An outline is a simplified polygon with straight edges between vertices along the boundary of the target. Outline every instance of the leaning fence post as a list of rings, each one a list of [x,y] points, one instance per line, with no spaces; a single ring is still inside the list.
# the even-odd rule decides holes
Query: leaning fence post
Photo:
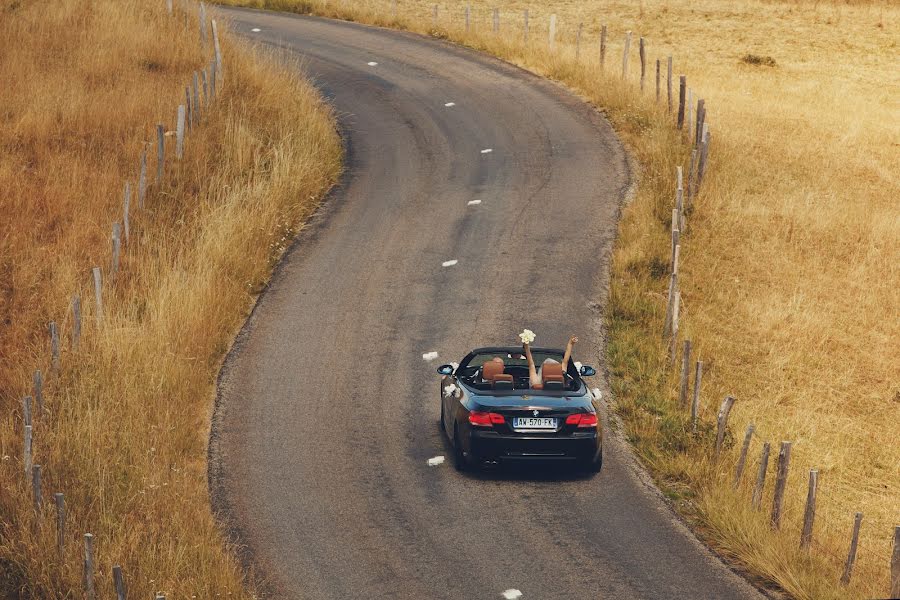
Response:
[[[755,428],[754,424],[748,424],[735,472],[733,484],[734,489],[738,489],[746,463],[747,456],[749,448]]]
[[[762,449],[756,482],[754,488],[752,498],[752,504],[753,508],[758,509],[761,503],[770,451],[770,442],[765,442]]]
[[[111,242],[112,244],[111,274],[114,278],[117,274],[119,269],[121,246],[121,242],[120,223],[113,223],[112,228]]]
[[[126,182],[123,193],[124,198],[123,201],[123,223],[126,246],[129,242],[130,238],[130,220],[129,216],[130,210],[131,190],[129,182]]]
[[[605,68],[605,61],[607,49],[607,44],[608,30],[607,25],[601,25],[600,46],[600,64],[601,70]]]
[[[207,39],[206,11],[204,2],[200,2],[199,12],[198,16],[199,20],[199,26],[200,32],[201,42],[204,46]]]
[[[556,14],[551,14],[550,18],[549,33],[549,46],[551,50],[555,49],[555,40],[556,34],[557,18]]]
[[[41,465],[34,465],[32,468],[32,487],[34,507],[36,512],[40,512],[42,504],[41,479]]]
[[[677,129],[681,130],[683,129],[685,113],[686,91],[686,75],[679,75],[679,100],[677,116]]]
[[[791,442],[782,441],[778,457],[775,486],[770,524],[773,529],[779,529],[782,512],[784,495],[789,468],[791,446]]]
[[[696,114],[696,121],[694,145],[698,147],[702,139],[701,140],[703,124],[705,120],[705,100],[701,98],[698,100]]]
[[[732,396],[726,396],[721,405],[717,417],[717,433],[715,449],[715,457],[718,458],[721,452],[727,427],[727,420],[735,400]]]
[[[157,185],[161,186],[164,172],[165,150],[165,127],[161,124],[157,124],[157,144],[158,148],[157,155]]]
[[[115,565],[112,569],[115,590],[116,592],[116,600],[126,600],[126,593],[124,580],[121,567],[120,565]]]
[[[43,414],[44,410],[43,395],[43,376],[41,370],[35,370],[33,376],[33,394],[39,413]]]
[[[629,62],[629,56],[632,32],[627,30],[624,44],[623,55],[622,78],[625,79],[627,78],[627,74]]]
[[[891,559],[891,575],[890,598],[900,598],[900,526],[895,526],[893,538],[893,549]]]
[[[60,350],[59,335],[57,325],[54,321],[49,323],[49,328],[51,347],[51,359],[52,371],[57,374],[60,372]]]
[[[182,160],[183,156],[185,121],[185,105],[179,105],[177,111],[176,140],[176,159]]]
[[[817,470],[811,469],[809,473],[809,485],[805,511],[800,545],[802,549],[808,550],[811,544],[813,533],[813,526],[815,517],[817,485]]]
[[[849,584],[851,577],[852,571],[856,558],[859,534],[863,513],[857,512],[855,516],[850,547],[842,576],[840,580],[841,584],[845,586]]]
[[[645,84],[646,60],[645,41],[644,37],[639,37],[639,53],[641,69],[640,82],[640,88],[643,93]]]
[[[28,396],[24,396],[22,399],[22,418],[24,426],[30,426],[33,424],[32,405],[32,397]]]
[[[54,499],[56,510],[57,546],[60,562],[63,562],[64,558],[65,534],[65,525],[66,515],[64,495],[63,493],[54,493]]]
[[[672,81],[673,75],[673,67],[672,56],[667,56],[667,91],[668,111],[671,113],[673,110],[673,85]]]
[[[24,469],[26,477],[30,476],[32,468],[32,455],[33,433],[33,429],[32,425],[24,425],[23,444],[23,457]]]
[[[579,23],[576,36],[576,44],[575,55],[576,61],[580,61],[580,51],[582,35],[583,27],[583,23]]]
[[[703,362],[698,360],[695,365],[695,373],[693,393],[693,397],[691,407],[691,414],[692,430],[696,432],[699,414],[701,384],[703,369]]]
[[[213,36],[216,71],[218,79],[224,82],[224,74],[222,62],[222,57],[218,34],[217,23],[215,19],[211,19],[211,27]]]
[[[82,317],[81,312],[81,303],[80,296],[76,294],[72,299],[73,320],[72,345],[72,350],[77,351],[80,344],[81,328],[82,323],[81,322]]]
[[[87,532],[84,536],[84,581],[86,596],[87,600],[96,600],[96,596],[93,573],[94,567],[93,535]]]
[[[103,312],[102,305],[102,278],[101,269],[98,267],[93,267],[92,271],[93,277],[95,295],[96,309],[96,322],[98,326],[102,323]]]
[[[687,408],[687,403],[690,365],[691,345],[691,340],[685,338],[683,345],[683,350],[681,374],[680,379],[679,402],[679,408]]]

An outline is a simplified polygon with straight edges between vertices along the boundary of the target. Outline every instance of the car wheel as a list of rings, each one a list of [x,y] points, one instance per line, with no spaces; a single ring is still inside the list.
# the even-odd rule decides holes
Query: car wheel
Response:
[[[603,458],[602,453],[602,446],[596,458],[589,461],[586,466],[586,470],[591,473],[596,473],[600,471],[602,467]]]
[[[441,431],[446,433],[446,428],[444,418],[443,407],[441,403],[440,410],[440,418],[439,422]]]
[[[456,470],[461,472],[466,471],[469,465],[462,449],[457,427],[454,427],[453,446],[454,444],[454,463]]]

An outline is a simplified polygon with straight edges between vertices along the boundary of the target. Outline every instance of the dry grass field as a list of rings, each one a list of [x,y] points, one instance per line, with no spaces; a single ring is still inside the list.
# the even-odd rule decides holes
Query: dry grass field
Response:
[[[637,195],[625,209],[616,251],[609,317],[609,363],[616,405],[630,437],[664,489],[710,543],[761,580],[799,598],[877,597],[887,595],[892,531],[900,522],[900,447],[895,440],[900,414],[900,137],[899,7],[888,2],[854,3],[689,0],[510,2],[440,2],[435,22],[432,1],[388,1],[223,0],[227,3],[316,13],[428,33],[481,49],[560,81],[605,110],[641,165]],[[644,95],[636,91],[638,35],[647,38],[650,63],[673,54],[676,74],[685,74],[695,96],[706,99],[713,138],[708,178],[690,214],[682,257],[682,335],[691,338],[705,365],[701,431],[695,435],[674,403],[678,375],[668,365],[661,333],[665,301],[675,164],[686,164],[688,149],[672,132],[671,118],[653,102],[653,69]],[[782,531],[770,532],[765,511],[750,510],[748,486],[762,442],[794,441]],[[717,464],[710,463],[710,426],[719,402],[727,393],[738,399],[731,418],[728,456]],[[815,540],[809,556],[798,548],[808,468],[818,468],[820,481]],[[749,421],[757,425],[748,472],[739,491],[730,489],[736,448]],[[864,512],[857,565],[849,588],[838,585],[855,511]],[[623,38],[626,30],[635,32],[628,86],[620,82]],[[600,24],[609,26],[610,40],[605,71],[598,66]],[[547,51],[549,14],[559,16],[557,51]],[[522,10],[530,14],[530,43],[522,44]],[[492,8],[500,6],[500,34],[492,33]],[[578,61],[574,44],[579,23],[584,23]],[[471,5],[471,30],[464,30],[465,4]],[[771,503],[772,461],[764,506]]]
[[[338,175],[342,153],[330,111],[308,84],[222,35],[226,80],[186,139],[184,160],[175,161],[174,137],[167,137],[166,178],[156,185],[155,124],[164,122],[171,131],[191,73],[209,64],[213,50],[201,48],[196,16],[166,15],[165,3],[136,0],[0,0],[0,211],[0,488],[0,596],[20,598],[82,598],[83,533],[95,534],[97,597],[113,597],[111,567],[121,564],[131,598],[149,598],[161,590],[170,598],[249,597],[240,568],[211,514],[207,488],[206,451],[215,378],[224,353],[283,248]],[[42,466],[43,505],[36,512],[22,463],[23,430],[21,398],[31,392],[32,371],[38,367],[45,373],[44,412],[34,409],[34,461]],[[122,188],[127,179],[136,189],[140,153],[149,148],[149,189],[143,210],[132,197],[130,231],[119,276],[110,278],[110,224],[122,218]],[[65,493],[67,516],[64,556],[57,555],[54,492]],[[93,265],[104,268],[103,325],[97,327],[90,278]],[[85,313],[80,347],[73,349],[70,298],[79,293]],[[61,370],[50,374],[49,321],[59,323],[62,345]]]

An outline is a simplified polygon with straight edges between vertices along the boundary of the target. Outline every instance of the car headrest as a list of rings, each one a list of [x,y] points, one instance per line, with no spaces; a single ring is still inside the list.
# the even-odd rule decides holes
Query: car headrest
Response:
[[[561,380],[545,380],[543,384],[543,389],[547,391],[560,391],[565,389],[564,382]]]
[[[546,382],[552,379],[563,377],[562,365],[558,363],[543,363],[541,371],[542,380]]]
[[[511,375],[507,375],[499,374],[494,379],[492,383],[492,388],[495,390],[513,390],[513,379]]]
[[[490,360],[484,363],[482,369],[482,377],[484,380],[491,381],[498,375],[503,374],[505,366],[502,362]]]

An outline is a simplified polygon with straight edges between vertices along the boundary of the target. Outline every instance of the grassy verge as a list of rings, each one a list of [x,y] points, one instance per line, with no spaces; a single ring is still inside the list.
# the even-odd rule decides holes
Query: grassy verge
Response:
[[[641,164],[638,194],[624,212],[614,259],[609,319],[609,361],[617,409],[636,448],[665,491],[712,545],[766,582],[801,598],[885,596],[900,480],[900,447],[893,441],[900,416],[900,298],[900,222],[895,208],[900,189],[895,167],[900,126],[892,91],[900,82],[889,56],[896,53],[899,10],[889,3],[804,3],[665,0],[640,2],[511,2],[500,8],[500,34],[492,33],[492,2],[441,2],[435,21],[432,1],[416,0],[350,2],[308,0],[220,0],[228,4],[308,12],[430,34],[482,50],[564,83],[604,111]],[[695,435],[675,404],[676,370],[668,365],[661,333],[665,302],[675,165],[687,165],[688,146],[672,132],[672,118],[654,102],[655,59],[670,55],[675,56],[675,74],[687,73],[689,84],[707,103],[713,136],[709,175],[690,215],[682,251],[682,335],[691,338],[705,365],[701,431]],[[761,441],[793,440],[794,450],[782,532],[769,531],[766,511],[749,510],[749,489],[730,489],[736,451],[730,434],[725,458],[717,464],[710,463],[711,427],[719,401],[728,393],[739,398],[730,421],[738,438],[751,420],[757,427],[748,472],[754,474]],[[820,485],[814,546],[809,556],[798,549],[807,469],[819,468]],[[854,579],[846,590],[837,585],[855,511],[865,513]],[[637,34],[649,40],[648,92],[637,92]],[[634,30],[629,84],[620,81],[624,31]],[[605,72],[598,65],[600,24],[610,26]],[[556,51],[547,49],[549,14],[558,14]],[[529,43],[522,44],[522,10],[529,9]],[[579,22],[583,24],[579,58],[574,51]],[[465,5],[471,5],[470,30],[465,29]],[[764,506],[771,502],[772,463]]]
[[[0,0],[0,77],[14,84],[0,87],[0,214],[0,356],[0,456],[0,596],[30,598],[77,598],[82,594],[82,534],[93,533],[98,597],[113,597],[111,567],[121,564],[131,597],[149,598],[161,590],[171,598],[248,597],[242,572],[210,512],[206,476],[206,449],[215,378],[222,356],[281,252],[339,174],[341,151],[331,114],[313,89],[270,59],[234,44],[221,30],[226,71],[225,83],[186,138],[184,160],[174,160],[174,137],[167,138],[166,177],[160,186],[155,183],[155,123],[174,129],[175,114],[193,72],[209,65],[212,47],[201,48],[196,14],[167,16],[165,3],[134,0],[60,0],[49,6],[37,0]],[[20,398],[31,392],[32,370],[45,372],[44,412],[34,414],[34,462],[42,466],[43,505],[36,511],[22,461],[23,427]],[[150,186],[143,209],[132,196],[129,240],[124,244],[121,271],[113,281],[109,272],[111,223],[122,220],[122,189],[127,180],[135,190],[141,151],[149,149]],[[65,493],[67,516],[64,555],[57,555],[52,493]],[[97,327],[89,271],[94,265],[104,268],[103,325]],[[56,320],[62,334],[61,370],[51,376],[47,322]],[[85,311],[80,347],[72,347],[73,318],[69,302],[78,293]]]

